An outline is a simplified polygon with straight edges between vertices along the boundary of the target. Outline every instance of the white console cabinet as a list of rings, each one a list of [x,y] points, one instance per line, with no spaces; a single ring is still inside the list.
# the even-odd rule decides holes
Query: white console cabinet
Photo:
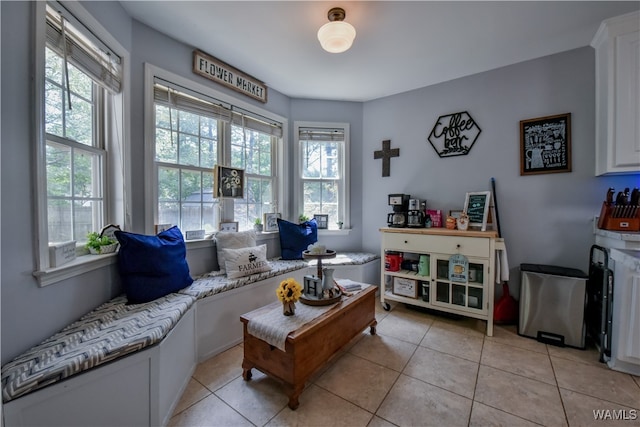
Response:
[[[596,74],[596,175],[628,173],[638,173],[640,169],[640,90],[640,12],[634,12],[609,19],[602,23],[591,44],[595,48]]]
[[[487,320],[487,336],[493,336],[493,324],[495,251],[500,248],[504,249],[504,244],[495,231],[461,231],[438,228],[413,229],[409,228],[382,228],[381,268],[381,302],[386,311],[391,308],[387,301],[394,301],[479,319]],[[413,261],[413,267],[421,256],[428,257],[429,272],[420,275],[416,268],[389,271],[385,265],[385,253],[401,252],[405,261]],[[457,254],[464,255],[468,261],[468,274],[467,281],[451,280],[449,276],[449,265],[451,256]]]

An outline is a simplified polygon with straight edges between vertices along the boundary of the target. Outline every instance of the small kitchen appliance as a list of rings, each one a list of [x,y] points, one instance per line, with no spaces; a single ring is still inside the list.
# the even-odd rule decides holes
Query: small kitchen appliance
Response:
[[[420,207],[420,199],[409,199],[407,217],[407,227],[424,227],[424,214]]]
[[[396,227],[401,228],[407,226],[408,216],[408,212],[410,195],[404,194],[388,194],[388,204],[392,206],[393,212],[388,214],[387,221],[389,227]]]

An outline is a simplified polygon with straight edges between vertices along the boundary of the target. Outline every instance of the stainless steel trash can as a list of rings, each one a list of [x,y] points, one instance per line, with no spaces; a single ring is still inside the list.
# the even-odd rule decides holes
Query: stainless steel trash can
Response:
[[[518,334],[536,339],[542,342],[560,346],[569,346],[584,349],[586,332],[585,314],[586,298],[586,283],[588,276],[580,270],[556,266],[533,264],[520,264],[521,284],[519,314]]]

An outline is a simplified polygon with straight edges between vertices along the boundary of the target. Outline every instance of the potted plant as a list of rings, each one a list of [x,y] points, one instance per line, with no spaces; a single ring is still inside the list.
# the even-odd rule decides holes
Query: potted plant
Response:
[[[105,254],[115,252],[119,243],[116,240],[107,236],[102,236],[97,232],[91,232],[86,235],[88,240],[85,246],[91,254]]]
[[[307,222],[305,221],[309,221],[309,217],[304,214],[300,214],[299,218],[299,222],[302,223]]]
[[[263,230],[263,226],[262,222],[260,218],[256,218],[254,222],[254,230],[257,232],[262,232]]]
[[[343,222],[341,221],[337,221],[336,223],[338,227],[338,229],[342,229],[343,227]]]

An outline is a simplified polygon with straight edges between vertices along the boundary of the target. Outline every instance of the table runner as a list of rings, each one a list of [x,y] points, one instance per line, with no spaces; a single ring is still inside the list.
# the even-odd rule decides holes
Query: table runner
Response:
[[[266,342],[284,351],[286,339],[289,333],[298,329],[321,315],[336,305],[334,304],[323,306],[309,306],[297,301],[295,315],[289,316],[284,316],[283,311],[282,304],[278,304],[272,309],[262,314],[251,319],[247,325],[247,330],[249,334]]]
[[[249,320],[247,326],[247,330],[249,334],[268,343],[285,352],[285,344],[288,334],[298,329],[334,307],[337,303],[324,306],[311,306],[297,301],[295,315],[289,316],[284,316],[281,303],[270,310]],[[337,282],[342,285],[352,284],[356,283],[361,285],[361,290],[350,293],[347,295],[354,295],[372,285],[370,285],[346,279],[338,279]],[[342,296],[341,301],[345,301],[343,300],[349,296]]]

